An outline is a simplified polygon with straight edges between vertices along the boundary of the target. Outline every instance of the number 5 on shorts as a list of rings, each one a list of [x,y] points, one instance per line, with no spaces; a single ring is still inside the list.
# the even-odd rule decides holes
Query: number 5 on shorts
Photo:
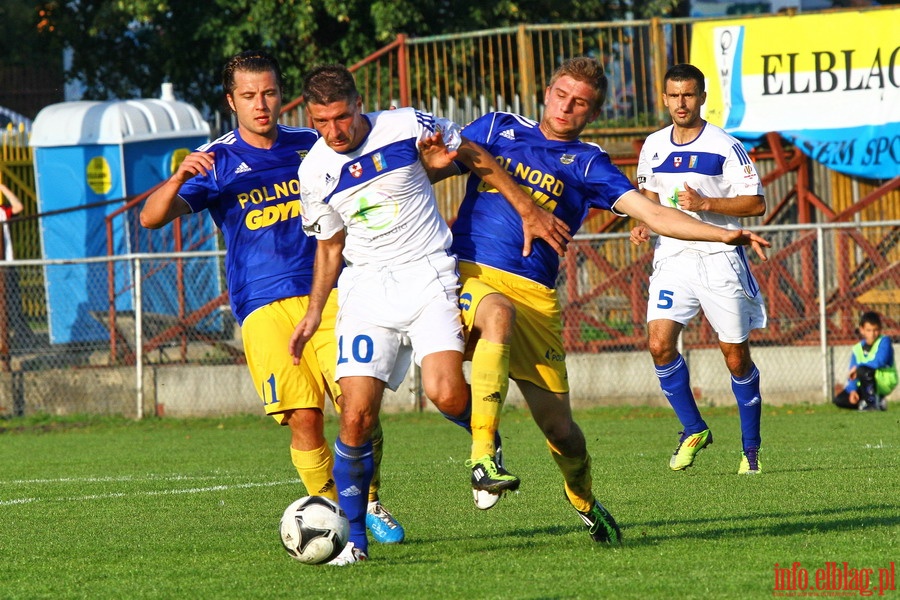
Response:
[[[660,290],[659,295],[659,301],[657,304],[657,308],[662,309],[667,309],[671,308],[674,304],[673,297],[675,292],[668,290]]]

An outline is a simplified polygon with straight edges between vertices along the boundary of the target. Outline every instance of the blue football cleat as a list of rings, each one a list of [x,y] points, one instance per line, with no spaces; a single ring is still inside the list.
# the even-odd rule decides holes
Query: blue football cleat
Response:
[[[379,501],[370,503],[366,515],[366,525],[375,541],[384,544],[400,543],[404,540],[405,534],[404,528],[399,523],[393,516]]]

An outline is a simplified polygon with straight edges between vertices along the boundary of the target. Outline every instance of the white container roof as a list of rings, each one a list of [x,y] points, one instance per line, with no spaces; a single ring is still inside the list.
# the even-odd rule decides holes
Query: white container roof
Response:
[[[39,112],[32,125],[30,143],[31,147],[50,147],[92,145],[111,145],[161,139],[200,136],[208,137],[210,132],[209,125],[194,107],[183,102],[154,99],[98,102],[94,101],[81,101],[58,103],[46,107]]]

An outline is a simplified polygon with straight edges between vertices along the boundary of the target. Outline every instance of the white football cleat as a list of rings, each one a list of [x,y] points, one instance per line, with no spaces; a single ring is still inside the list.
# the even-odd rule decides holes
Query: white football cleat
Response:
[[[338,556],[326,564],[334,566],[343,566],[357,562],[368,560],[367,554],[363,551],[355,546],[354,542],[348,541],[344,548]]]

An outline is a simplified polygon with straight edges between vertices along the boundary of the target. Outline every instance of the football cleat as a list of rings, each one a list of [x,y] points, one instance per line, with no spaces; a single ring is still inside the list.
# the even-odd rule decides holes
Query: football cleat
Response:
[[[751,447],[742,452],[742,457],[738,472],[738,474],[757,474],[761,473],[761,465],[758,458],[759,448],[755,448]]]
[[[616,543],[621,544],[621,532],[615,520],[612,516],[596,498],[590,511],[586,512],[577,511],[582,520],[589,530],[591,537],[595,542],[609,544]]]
[[[681,436],[679,442],[669,462],[670,469],[678,471],[683,470],[692,465],[698,452],[707,446],[713,443],[713,437],[709,428],[689,436],[680,431]]]
[[[354,563],[368,560],[367,553],[359,548],[356,547],[354,542],[348,541],[341,553],[331,561],[326,564],[336,566],[343,566]]]
[[[505,491],[513,491],[519,488],[520,482],[519,478],[511,474],[498,464],[496,457],[486,454],[479,459],[466,461],[466,466],[472,469],[471,481],[473,490],[483,490],[495,494],[500,494]]]
[[[379,543],[386,544],[400,543],[404,540],[405,534],[404,529],[388,510],[378,501],[368,503],[366,518],[366,526],[371,533],[374,540]]]
[[[481,510],[488,510],[497,504],[504,494],[502,493],[492,493],[484,490],[474,489],[472,490],[475,507]],[[499,444],[496,446],[495,461],[501,468],[505,468],[502,452],[502,448]]]

